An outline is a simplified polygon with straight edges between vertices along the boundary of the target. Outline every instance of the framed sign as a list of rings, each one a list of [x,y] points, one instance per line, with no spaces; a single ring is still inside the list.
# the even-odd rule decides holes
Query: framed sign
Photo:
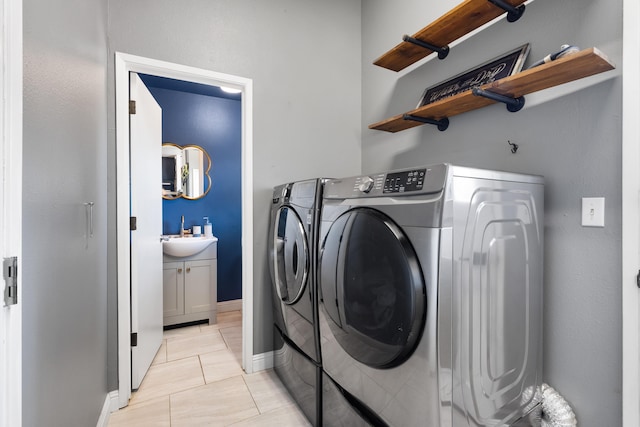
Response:
[[[529,45],[528,43],[503,55],[479,66],[438,84],[425,90],[417,107],[427,105],[445,98],[447,98],[471,89],[512,75],[521,71],[529,51]]]

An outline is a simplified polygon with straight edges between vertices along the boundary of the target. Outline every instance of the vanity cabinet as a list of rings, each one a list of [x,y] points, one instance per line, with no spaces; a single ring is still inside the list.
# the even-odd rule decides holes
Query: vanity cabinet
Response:
[[[163,270],[163,322],[165,326],[203,320],[208,320],[210,324],[216,324],[217,280],[217,243],[213,243],[200,253],[183,258],[164,255]]]

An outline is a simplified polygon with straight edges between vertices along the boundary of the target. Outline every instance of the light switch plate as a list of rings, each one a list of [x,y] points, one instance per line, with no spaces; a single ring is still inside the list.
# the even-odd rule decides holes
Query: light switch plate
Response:
[[[582,226],[587,227],[604,227],[605,216],[604,212],[605,204],[605,197],[592,197],[590,198],[582,198]]]

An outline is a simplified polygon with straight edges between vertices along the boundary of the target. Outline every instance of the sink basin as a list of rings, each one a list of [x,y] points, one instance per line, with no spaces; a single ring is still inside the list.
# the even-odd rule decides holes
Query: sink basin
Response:
[[[162,247],[165,254],[177,257],[187,257],[199,253],[213,243],[218,241],[218,238],[214,236],[210,237],[195,237],[189,236],[185,237],[175,236],[163,236]]]

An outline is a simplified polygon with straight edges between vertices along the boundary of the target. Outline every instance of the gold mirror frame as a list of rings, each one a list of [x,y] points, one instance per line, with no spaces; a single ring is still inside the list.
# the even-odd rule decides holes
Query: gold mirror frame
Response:
[[[163,172],[162,181],[162,195],[163,199],[172,200],[183,198],[190,200],[196,200],[206,196],[210,190],[211,186],[211,179],[209,172],[211,168],[211,159],[207,152],[201,147],[196,145],[189,145],[181,146],[177,144],[169,142],[162,143],[162,168]],[[194,168],[188,158],[191,150],[202,153],[201,159],[196,159],[199,167]],[[197,195],[193,195],[193,186],[197,186],[202,183],[203,190],[197,191]],[[200,174],[194,172],[204,170],[201,180],[197,176],[198,182],[193,182],[194,176]],[[174,180],[169,178],[170,174],[174,176]],[[170,169],[174,169],[175,173],[171,174]],[[173,161],[165,161],[165,159],[173,159]]]

